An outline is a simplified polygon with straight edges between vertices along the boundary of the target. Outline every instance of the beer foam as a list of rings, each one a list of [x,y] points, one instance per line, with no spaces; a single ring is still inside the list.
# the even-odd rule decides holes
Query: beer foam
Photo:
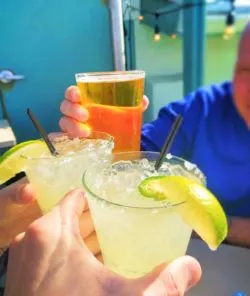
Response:
[[[104,73],[96,73],[76,74],[76,78],[77,82],[86,82],[90,83],[92,82],[96,83],[101,82],[103,83],[108,82],[127,81],[136,80],[141,79],[145,77],[145,75],[143,71],[134,71],[136,72],[130,71],[132,72],[123,72],[125,73],[120,72]]]

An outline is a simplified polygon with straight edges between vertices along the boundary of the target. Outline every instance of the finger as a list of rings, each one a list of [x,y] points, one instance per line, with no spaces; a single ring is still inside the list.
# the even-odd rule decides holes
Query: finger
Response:
[[[96,255],[100,253],[100,248],[99,243],[97,239],[96,233],[92,233],[89,237],[85,238],[84,243],[85,241],[85,244],[89,250],[93,255]]]
[[[54,133],[49,133],[48,136],[51,141],[55,141],[59,138],[61,138],[65,136],[66,137],[68,137],[68,134],[63,132],[52,132]]]
[[[161,278],[165,284],[165,286],[169,284],[170,287],[172,282],[173,286],[173,289],[181,292],[179,293],[181,294],[187,291],[192,287],[197,284],[201,277],[201,269],[200,265],[197,260],[191,257],[187,256],[186,256],[176,260],[175,262],[171,263],[163,273]]]
[[[72,118],[80,122],[84,122],[88,119],[89,115],[88,110],[80,105],[67,100],[65,100],[61,103],[60,110],[64,115]]]
[[[64,137],[68,139],[73,139],[74,137],[64,132],[56,132],[48,134],[48,136],[51,141],[55,141],[59,138],[63,138]]]
[[[74,234],[76,238],[80,243],[82,245],[84,245],[83,241],[80,234],[80,224],[79,224],[82,213],[87,206],[87,201],[85,197],[85,193],[81,190],[80,189],[76,189],[66,194],[62,201],[60,202],[58,206],[61,214],[61,222],[63,226],[64,230],[68,231],[72,234]],[[57,209],[57,207],[55,207],[55,212]]]
[[[148,286],[145,295],[150,296],[156,295],[173,296],[181,296],[197,283],[200,279],[201,275],[201,268],[197,260],[189,256],[184,256],[174,261],[167,266],[162,265],[154,270],[151,274],[147,276],[142,280],[143,284],[143,288]]]
[[[65,98],[70,101],[74,103],[79,103],[81,101],[80,92],[78,88],[76,87],[78,86],[71,86],[68,88],[67,89],[65,93]]]
[[[17,267],[17,265],[21,263],[22,255],[23,251],[25,232],[21,233],[14,238],[11,245],[9,249],[9,255],[8,270],[11,269],[15,270]]]
[[[87,206],[87,201],[85,197],[85,193],[80,189],[75,189],[66,194],[62,201],[59,204],[60,210],[62,214],[62,217],[66,222],[71,223],[72,221],[75,217],[79,220],[82,214],[82,213]]]
[[[90,135],[91,131],[89,127],[86,124],[82,123],[81,123],[70,118],[64,117],[62,117],[59,122],[60,127],[62,131],[67,133],[69,136],[74,137],[87,137]]]
[[[55,241],[62,238],[70,239],[74,236],[75,240],[76,238],[82,247],[84,245],[83,241],[80,235],[79,220],[81,215],[84,210],[87,203],[85,197],[85,195],[83,191],[79,189],[75,189],[65,195],[58,205],[54,207],[51,211],[42,217],[38,219],[31,224],[26,232],[26,234],[30,241],[40,246],[40,252],[43,246],[48,247],[48,241]],[[49,225],[54,225],[54,227],[49,227]]]
[[[11,245],[12,248],[16,246],[17,245],[19,245],[24,238],[25,236],[25,232],[23,232],[19,234],[13,239],[13,241]]]
[[[84,211],[80,218],[80,230],[81,236],[83,239],[87,237],[94,232],[94,226],[92,220],[91,215],[89,211]]]
[[[6,205],[11,203],[20,204],[26,204],[32,202],[35,198],[35,193],[31,186],[28,182],[26,178],[24,178],[20,180],[9,186],[5,188],[0,190],[0,208]]]
[[[149,98],[148,100],[147,95],[146,97],[144,94],[142,103],[143,105],[143,111],[144,113],[147,109],[149,104]]]
[[[23,184],[23,185],[19,187],[17,194],[16,199],[18,203],[25,204],[33,202],[36,198],[36,194],[34,189],[33,188],[30,184]]]

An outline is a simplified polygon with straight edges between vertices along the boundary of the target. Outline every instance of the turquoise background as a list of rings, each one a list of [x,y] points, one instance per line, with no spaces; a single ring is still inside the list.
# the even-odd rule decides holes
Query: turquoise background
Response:
[[[38,136],[26,115],[26,108],[30,107],[41,120],[47,131],[55,131],[59,129],[58,122],[60,116],[59,105],[63,97],[65,88],[74,83],[74,76],[75,72],[96,71],[105,71],[113,69],[109,13],[107,7],[99,0],[86,1],[82,0],[59,1],[55,0],[46,1],[42,0],[28,0],[22,1],[10,0],[0,2],[0,68],[11,69],[17,73],[25,75],[25,80],[19,82],[7,96],[6,100],[8,109],[13,122],[13,127],[19,141]]]
[[[18,82],[12,91],[7,94],[6,98],[7,106],[13,122],[13,128],[19,141],[30,139],[38,136],[26,115],[26,108],[30,107],[40,119],[48,132],[59,130],[58,123],[60,116],[59,106],[67,86],[75,83],[74,76],[76,72],[113,70],[112,49],[109,14],[107,7],[100,0],[84,1],[80,0],[60,1],[53,0],[49,2],[41,0],[28,0],[22,1],[10,0],[1,2],[0,7],[1,14],[0,21],[0,68],[11,69],[17,73],[25,75],[25,80]],[[150,106],[144,117],[144,121],[149,121],[156,117],[160,107],[171,101],[179,99],[183,96],[183,70],[182,41],[181,36],[174,40],[163,34],[159,43],[153,42],[153,28],[134,20],[134,68],[146,70],[146,83],[145,92],[151,100]],[[222,40],[222,34],[216,35],[209,34],[206,39],[205,84],[219,82],[225,79],[231,79],[239,34],[229,41]]]
[[[135,28],[136,68],[145,69],[147,74],[145,92],[150,99],[151,103],[149,108],[145,115],[144,120],[149,121],[156,117],[160,107],[171,101],[177,100],[183,97],[183,63],[182,48],[183,44],[181,36],[176,39],[171,39],[168,35],[161,34],[161,40],[158,44],[153,41],[153,36],[154,32],[152,28],[135,21]],[[204,85],[221,82],[226,79],[231,79],[237,52],[237,47],[240,34],[236,34],[231,40],[224,40],[221,34],[207,34],[205,44],[206,51],[204,64],[205,62]]]

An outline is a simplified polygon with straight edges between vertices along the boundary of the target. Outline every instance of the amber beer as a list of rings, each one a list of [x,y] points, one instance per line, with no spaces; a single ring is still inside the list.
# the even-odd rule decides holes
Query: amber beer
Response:
[[[81,95],[81,101],[83,106],[88,109],[90,115],[87,123],[92,130],[105,132],[111,134],[115,140],[115,152],[130,151],[136,151],[140,150],[141,129],[142,121],[142,100],[144,92],[144,82],[145,72],[141,71],[122,71],[120,72],[86,73],[76,74],[76,79]]]

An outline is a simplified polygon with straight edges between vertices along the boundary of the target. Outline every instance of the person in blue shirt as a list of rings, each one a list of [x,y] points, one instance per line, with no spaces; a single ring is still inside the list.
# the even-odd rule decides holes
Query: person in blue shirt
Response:
[[[141,149],[151,151],[160,151],[176,116],[180,113],[184,118],[183,123],[172,147],[171,153],[197,164],[207,177],[207,186],[218,198],[230,218],[230,228],[227,240],[231,243],[250,247],[250,22],[246,27],[241,37],[235,69],[232,81],[225,81],[221,83],[203,87],[188,95],[183,99],[169,104],[161,109],[156,120],[143,125],[142,130]],[[84,123],[88,117],[88,111],[80,105],[80,95],[77,87],[72,86],[67,89],[64,100],[61,105],[61,111],[64,115],[59,123],[62,130],[76,136],[84,136],[90,132]],[[148,100],[144,97],[144,109],[147,108]]]

